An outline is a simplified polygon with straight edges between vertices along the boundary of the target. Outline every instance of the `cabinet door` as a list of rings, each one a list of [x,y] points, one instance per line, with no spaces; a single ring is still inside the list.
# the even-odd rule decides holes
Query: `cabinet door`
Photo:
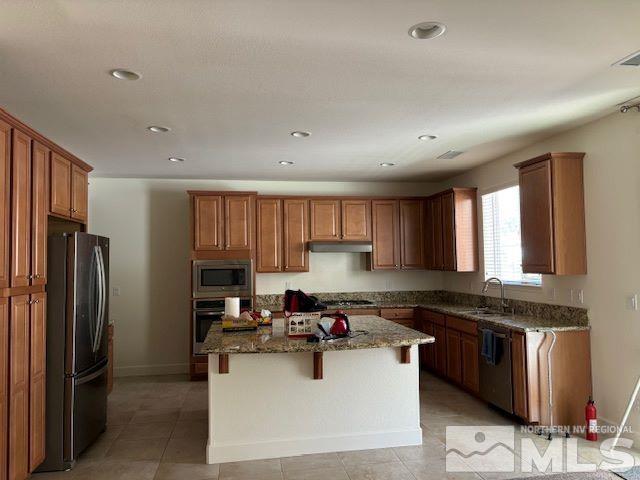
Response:
[[[424,212],[422,200],[400,200],[399,204],[400,218],[400,244],[401,262],[400,264],[402,269],[421,269],[425,268],[424,243]]]
[[[522,267],[524,273],[554,273],[553,241],[553,226],[551,176],[551,166],[550,159],[523,167],[519,171],[520,209],[521,221]]]
[[[10,286],[10,236],[11,228],[10,193],[11,189],[10,185],[11,171],[11,129],[9,125],[0,121],[0,288],[5,288]],[[0,480],[2,480],[2,476],[0,472]]]
[[[357,240],[366,241],[371,240],[371,204],[369,200],[341,200],[342,227],[342,234],[341,238],[344,240]]]
[[[398,210],[398,202],[395,200],[372,200],[372,209],[373,247],[371,269],[398,269],[400,260],[399,249],[399,238],[398,231],[399,227]]]
[[[309,256],[307,247],[307,243],[309,236],[308,205],[308,201],[303,199],[285,199],[283,202],[283,214],[284,228],[283,232],[284,244],[284,271],[293,272],[309,272]]]
[[[252,246],[251,238],[252,232],[252,227],[251,223],[252,215],[252,203],[253,197],[249,196],[227,196],[225,199],[225,248],[228,250],[250,250]]]
[[[50,150],[34,141],[33,146],[32,173],[32,228],[31,263],[32,285],[42,285],[46,284],[47,251],[47,225],[48,205],[49,199],[48,192],[49,188],[48,173],[50,158]]]
[[[527,397],[526,351],[526,338],[523,333],[514,331],[512,334],[512,373],[513,395],[513,402],[514,414],[523,419],[528,420]]]
[[[223,201],[221,196],[195,196],[193,199],[194,221],[194,250],[221,250],[224,248],[223,241],[223,230],[222,205]]]
[[[30,345],[29,336],[29,295],[11,297],[9,356],[9,437],[8,480],[24,480],[29,474],[29,352]]]
[[[311,227],[310,240],[339,240],[341,237],[340,225],[341,227],[341,213],[339,200],[330,200],[310,199],[310,213]]]
[[[447,360],[447,377],[453,381],[461,384],[462,377],[461,344],[460,333],[454,330],[447,329],[446,332]]]
[[[456,236],[455,227],[455,218],[454,193],[450,192],[442,195],[442,245],[443,259],[442,261],[443,269],[449,271],[456,271],[456,247],[455,240]]]
[[[46,293],[31,294],[30,313],[30,396],[29,415],[30,419],[29,426],[29,471],[33,471],[41,464],[45,457],[45,443],[46,381],[45,371],[46,363]]]
[[[431,252],[433,269],[440,270],[444,269],[443,256],[443,241],[442,218],[442,197],[440,196],[431,199],[431,217],[432,221],[431,232],[431,240],[432,250]]]
[[[0,480],[7,480],[8,428],[8,413],[9,395],[8,391],[9,379],[9,298],[0,298]]]
[[[71,195],[71,218],[72,218],[86,224],[88,216],[88,174],[83,170],[74,164],[72,168]]]
[[[434,324],[435,349],[434,358],[434,363],[435,371],[441,375],[447,375],[447,347],[446,330],[444,326],[436,324]]]
[[[471,391],[476,393],[479,392],[479,375],[478,352],[478,341],[477,337],[466,333],[462,333],[461,336],[462,373],[462,384]]]
[[[51,156],[50,171],[50,208],[52,213],[66,216],[70,216],[71,212],[71,163],[70,161],[54,152]]]
[[[31,139],[18,130],[13,130],[12,167],[12,179],[11,183],[12,197],[12,240],[11,250],[12,254],[11,287],[29,286],[31,276]]]
[[[256,272],[278,272],[282,270],[282,236],[283,232],[282,223],[282,200],[278,199],[267,198],[263,199],[259,198],[256,205],[257,215],[257,223],[256,227],[257,237],[257,253]]]

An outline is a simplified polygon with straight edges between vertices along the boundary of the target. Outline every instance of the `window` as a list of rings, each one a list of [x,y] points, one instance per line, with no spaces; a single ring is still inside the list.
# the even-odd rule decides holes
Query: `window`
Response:
[[[519,187],[514,186],[487,194],[482,196],[483,232],[485,278],[498,277],[506,284],[541,285],[541,274],[524,274],[521,267],[522,257],[520,226]]]

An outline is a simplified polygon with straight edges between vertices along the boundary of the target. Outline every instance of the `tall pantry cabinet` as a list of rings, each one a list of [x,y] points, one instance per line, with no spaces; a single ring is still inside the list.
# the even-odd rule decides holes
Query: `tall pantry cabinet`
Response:
[[[0,235],[0,480],[24,480],[43,462],[45,455],[46,369],[46,282],[48,216],[75,220],[83,230],[87,209],[87,174],[92,168],[4,111],[0,109]],[[65,212],[51,210],[51,190],[60,192],[60,184],[50,177],[52,154],[70,164],[69,174],[76,170],[83,171],[69,178],[69,198],[74,199],[74,207]]]

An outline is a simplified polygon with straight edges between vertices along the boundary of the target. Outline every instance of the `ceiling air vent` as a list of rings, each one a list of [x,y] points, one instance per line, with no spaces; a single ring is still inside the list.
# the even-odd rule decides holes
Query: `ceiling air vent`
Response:
[[[640,51],[638,51],[614,63],[613,66],[632,66],[636,67],[640,66]]]
[[[439,159],[452,159],[460,155],[465,152],[453,150],[450,150],[437,157]]]

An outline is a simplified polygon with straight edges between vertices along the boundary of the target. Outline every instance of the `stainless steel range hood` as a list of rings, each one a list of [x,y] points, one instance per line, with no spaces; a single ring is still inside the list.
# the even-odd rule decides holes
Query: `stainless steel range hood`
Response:
[[[332,252],[363,253],[368,253],[372,252],[372,242],[368,241],[312,241],[308,243],[310,252],[323,252],[327,253]]]

